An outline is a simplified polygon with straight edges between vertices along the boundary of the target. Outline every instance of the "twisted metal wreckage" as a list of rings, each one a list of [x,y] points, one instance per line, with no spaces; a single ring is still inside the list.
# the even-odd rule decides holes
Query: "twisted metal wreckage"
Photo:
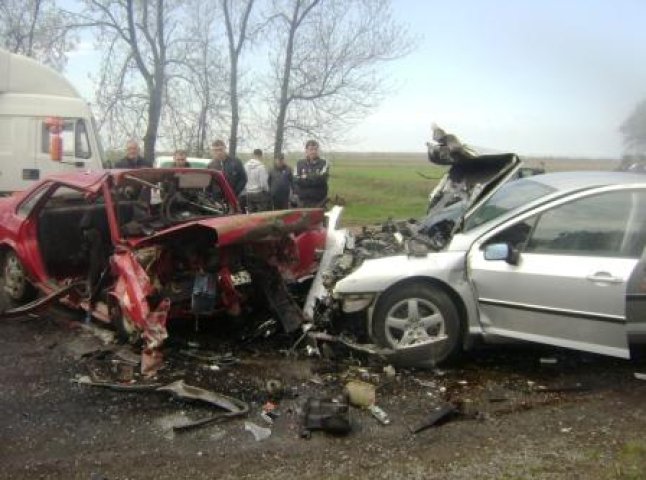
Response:
[[[427,216],[421,221],[389,221],[378,227],[367,227],[355,235],[336,228],[342,209],[336,206],[325,215],[322,209],[300,209],[243,215],[233,193],[220,172],[194,169],[152,169],[73,173],[49,177],[25,192],[0,200],[0,248],[4,258],[4,291],[19,307],[4,311],[3,317],[23,315],[37,311],[56,301],[85,310],[89,316],[111,324],[125,337],[142,339],[142,373],[153,375],[162,363],[161,347],[167,337],[167,321],[174,317],[212,317],[225,313],[236,317],[254,308],[267,308],[289,333],[301,328],[310,339],[341,342],[350,347],[388,357],[393,361],[419,363],[414,350],[396,351],[372,344],[369,325],[349,321],[353,309],[347,298],[342,307],[334,298],[334,284],[357,268],[366,259],[397,254],[420,255],[443,248],[463,213],[521,163],[515,154],[480,156],[437,127],[427,153],[430,162],[451,167],[430,195]],[[302,283],[314,278],[302,311],[288,290],[288,285]],[[29,303],[38,290],[44,296]]]
[[[57,300],[69,306],[85,310],[89,316],[113,325],[125,337],[142,337],[142,373],[153,374],[162,363],[161,347],[167,336],[167,320],[174,317],[212,317],[223,313],[236,316],[259,304],[274,314],[287,332],[296,331],[303,321],[302,312],[288,292],[284,282],[295,282],[312,276],[317,268],[317,251],[323,248],[325,237],[323,209],[300,209],[243,215],[228,184],[219,172],[191,169],[144,169],[73,173],[49,177],[25,192],[0,200],[0,245],[4,258],[4,290],[11,301],[21,306],[3,312],[4,317],[23,315],[42,309]],[[43,296],[30,303],[39,291]]]

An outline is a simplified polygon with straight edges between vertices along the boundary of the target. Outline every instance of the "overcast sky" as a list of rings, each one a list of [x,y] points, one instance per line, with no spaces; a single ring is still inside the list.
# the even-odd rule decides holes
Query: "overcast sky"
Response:
[[[393,0],[394,13],[418,38],[417,49],[407,57],[386,67],[394,91],[372,115],[359,124],[352,133],[353,141],[339,147],[351,150],[374,151],[422,151],[429,136],[430,124],[434,121],[470,144],[522,154],[615,157],[621,155],[622,143],[618,128],[638,101],[646,97],[646,0],[640,0],[415,0]],[[85,41],[80,50],[71,56],[66,73],[70,79],[90,101],[92,89],[87,79],[88,70],[96,67],[96,56]]]

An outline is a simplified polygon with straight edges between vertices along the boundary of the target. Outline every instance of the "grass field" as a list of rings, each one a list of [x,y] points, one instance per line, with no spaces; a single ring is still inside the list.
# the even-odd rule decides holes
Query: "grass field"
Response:
[[[425,214],[428,195],[447,169],[429,163],[424,152],[418,153],[333,153],[326,157],[332,162],[330,182],[330,198],[337,196],[345,200],[346,206],[343,217],[345,225],[360,225],[381,222],[391,217],[396,219],[419,218]],[[544,164],[547,171],[587,170],[609,170],[615,166],[615,161],[605,160],[538,158],[523,159],[526,166],[538,166]],[[297,158],[288,158],[289,163],[294,166]]]

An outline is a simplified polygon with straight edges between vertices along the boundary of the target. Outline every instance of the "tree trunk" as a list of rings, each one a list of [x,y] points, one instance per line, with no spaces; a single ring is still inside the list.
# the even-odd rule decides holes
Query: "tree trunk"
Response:
[[[231,53],[231,68],[230,91],[231,113],[231,126],[230,130],[228,151],[231,158],[236,158],[239,117],[239,102],[237,89],[238,69],[238,62],[237,53],[232,50]]]
[[[290,28],[286,51],[279,103],[279,109],[276,121],[276,129],[274,143],[274,158],[277,158],[282,153],[284,145],[284,130],[287,111],[290,102],[289,93],[289,85],[292,66],[294,42],[295,35],[297,26],[298,8],[296,8],[292,19],[290,23]]]
[[[162,95],[163,81],[158,80],[154,84],[149,86],[149,91],[150,99],[148,109],[148,123],[145,135],[144,136],[144,158],[148,163],[152,165],[154,161],[157,135],[160,121],[162,106]]]

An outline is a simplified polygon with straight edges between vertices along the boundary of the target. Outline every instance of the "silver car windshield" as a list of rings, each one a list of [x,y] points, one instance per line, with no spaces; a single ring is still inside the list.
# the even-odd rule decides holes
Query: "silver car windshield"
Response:
[[[521,179],[506,184],[476,210],[465,222],[463,231],[468,231],[494,219],[522,205],[531,202],[556,190],[551,187],[529,179]]]

